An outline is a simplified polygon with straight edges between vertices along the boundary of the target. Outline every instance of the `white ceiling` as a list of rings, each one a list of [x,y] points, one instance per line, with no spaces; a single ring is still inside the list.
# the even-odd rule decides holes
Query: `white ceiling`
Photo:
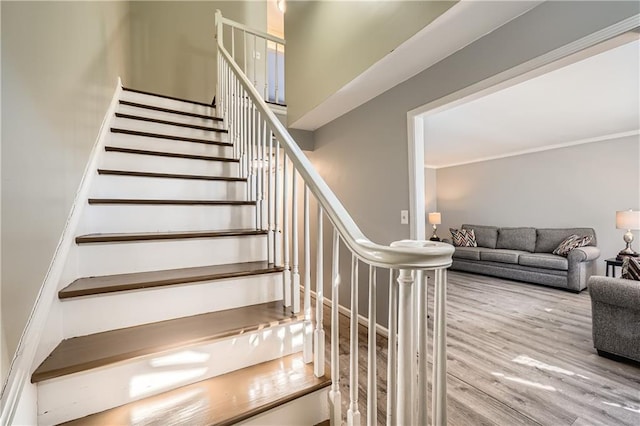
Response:
[[[531,152],[639,134],[640,124],[640,42],[636,39],[630,42],[481,98],[445,111],[425,116],[425,166],[436,168],[463,164]]]
[[[415,75],[540,4],[543,0],[498,1],[468,0],[461,0],[408,40],[383,58],[295,122],[289,127],[313,131],[381,94]],[[457,28],[453,33],[450,28]],[[439,40],[434,44],[432,40]]]

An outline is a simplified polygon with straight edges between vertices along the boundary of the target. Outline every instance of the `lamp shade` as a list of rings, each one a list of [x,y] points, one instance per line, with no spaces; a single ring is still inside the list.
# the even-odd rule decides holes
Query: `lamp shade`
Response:
[[[616,229],[636,230],[640,229],[640,211],[627,210],[625,211],[616,211]]]
[[[436,225],[441,224],[441,213],[437,212],[431,212],[433,213],[428,213],[428,220],[429,224],[434,224]]]

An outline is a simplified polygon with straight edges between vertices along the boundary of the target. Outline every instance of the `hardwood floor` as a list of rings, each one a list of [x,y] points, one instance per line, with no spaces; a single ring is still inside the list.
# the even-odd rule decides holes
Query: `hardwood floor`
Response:
[[[551,426],[572,425],[640,425],[640,368],[638,364],[619,362],[598,356],[592,345],[591,330],[591,309],[588,291],[576,294],[552,288],[457,272],[448,272],[448,331],[447,376],[449,425],[547,425]],[[348,317],[340,316],[340,369],[344,416],[348,408],[349,324]],[[377,341],[379,386],[378,393],[378,424],[386,424],[386,376],[387,340],[379,336]],[[366,417],[367,343],[366,328],[359,326],[359,407],[364,424]],[[433,290],[429,279],[429,304],[432,300]],[[329,311],[325,308],[325,325],[329,324]],[[331,356],[327,344],[327,360]],[[430,408],[430,399],[424,402]]]

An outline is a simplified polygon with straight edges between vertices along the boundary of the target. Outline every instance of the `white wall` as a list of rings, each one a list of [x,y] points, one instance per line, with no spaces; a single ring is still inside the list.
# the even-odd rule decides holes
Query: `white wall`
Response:
[[[216,81],[216,61],[214,16],[216,9],[220,9],[223,16],[262,31],[267,31],[267,6],[265,1],[133,1],[131,5],[131,60],[132,68],[131,79],[124,81],[125,86],[202,102],[210,103],[215,93]],[[267,59],[264,54],[258,62],[257,69],[264,69],[263,61]],[[242,41],[237,32],[236,37],[236,49],[240,48]],[[230,33],[224,33],[225,46],[230,38]]]
[[[624,246],[622,236],[624,232],[615,228],[615,211],[630,209],[640,210],[640,137],[636,136],[528,154],[437,170],[437,183],[438,203],[443,219],[443,235],[449,236],[448,229],[466,223],[503,226],[562,227],[594,227],[602,257],[598,262],[598,272],[604,274],[604,259],[614,257]],[[637,251],[639,235],[635,232]]]
[[[125,2],[6,2],[1,2],[2,77],[2,218],[2,336],[9,357],[13,354],[59,240],[91,149],[114,91],[119,75],[127,79],[129,66],[129,4]]]

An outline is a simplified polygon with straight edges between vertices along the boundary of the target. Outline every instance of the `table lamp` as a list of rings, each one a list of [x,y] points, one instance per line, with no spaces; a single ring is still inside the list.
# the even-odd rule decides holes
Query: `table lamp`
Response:
[[[631,248],[631,244],[633,240],[633,235],[631,230],[640,230],[640,211],[627,210],[625,211],[616,211],[616,229],[624,229],[628,231],[622,236],[627,246],[617,254],[617,259],[621,261],[624,256],[638,257],[638,253]]]
[[[437,225],[441,224],[441,213],[437,212],[430,212],[432,213],[428,213],[428,222],[433,225],[433,234],[431,238],[429,239],[432,241],[440,241],[440,239],[436,234],[437,229]]]

